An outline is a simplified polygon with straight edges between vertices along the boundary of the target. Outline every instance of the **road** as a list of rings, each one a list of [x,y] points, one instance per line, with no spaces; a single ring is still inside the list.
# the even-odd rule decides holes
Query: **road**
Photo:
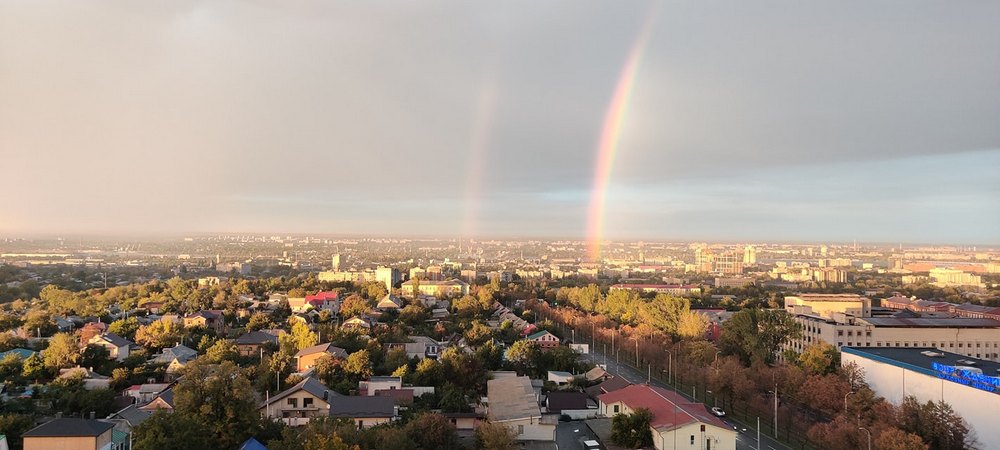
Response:
[[[762,446],[758,448],[756,429],[740,422],[727,418],[722,420],[737,430],[737,450],[791,450],[790,448],[761,433]],[[619,376],[633,384],[644,384],[647,380],[647,372],[638,370],[622,361],[620,365],[615,362],[614,358],[608,357],[606,363],[608,372]],[[605,364],[605,355],[591,348],[591,353],[582,356],[596,364]],[[651,381],[651,385],[668,389],[674,389],[654,377]],[[698,402],[691,395],[681,392],[677,392],[686,398]]]

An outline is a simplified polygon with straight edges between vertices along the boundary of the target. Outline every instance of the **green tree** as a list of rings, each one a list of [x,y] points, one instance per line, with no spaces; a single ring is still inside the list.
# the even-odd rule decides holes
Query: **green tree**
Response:
[[[234,343],[221,339],[214,342],[214,344],[207,349],[205,353],[205,357],[208,362],[219,363],[226,361],[236,362],[240,355],[238,349]]]
[[[157,349],[173,346],[181,341],[183,331],[180,326],[170,321],[157,320],[148,325],[140,326],[135,333],[135,341],[140,344],[150,348]]]
[[[834,346],[823,342],[818,342],[807,346],[798,357],[798,364],[809,373],[819,375],[823,375],[835,372],[839,366],[839,353]]]
[[[194,450],[210,450],[218,448],[213,441],[215,437],[205,422],[196,416],[185,413],[169,413],[162,411],[158,411],[133,429],[133,449],[138,450],[179,449]]]
[[[800,327],[786,311],[780,310],[751,308],[742,310],[734,314],[723,326],[723,331],[720,341],[720,347],[724,353],[738,355],[744,364],[748,364],[753,360],[759,360],[770,364],[774,362],[777,350],[785,342],[800,335]]]
[[[372,299],[380,299],[389,294],[389,292],[386,286],[383,282],[379,281],[373,281],[364,283],[362,290],[367,298]]]
[[[120,319],[113,322],[108,326],[108,331],[130,340],[134,339],[136,332],[140,326],[138,320],[134,317],[129,317],[124,319]]]
[[[206,363],[196,360],[185,368],[184,375],[174,387],[174,400],[176,412],[190,415],[203,422],[211,432],[217,444],[222,447],[231,448],[237,446],[259,429],[259,418],[256,405],[256,397],[250,382],[235,363],[225,361],[216,365]]]
[[[493,338],[493,330],[488,326],[481,322],[477,321],[472,324],[472,325],[464,334],[467,343],[474,347],[478,347],[482,345]]]
[[[250,318],[246,327],[248,331],[256,331],[265,329],[269,329],[275,327],[269,315],[263,312],[255,312]]]
[[[7,441],[10,445],[11,450],[18,450],[21,448],[22,440],[21,436],[27,431],[34,427],[34,420],[31,415],[13,414],[2,414],[0,417],[0,434],[5,434],[7,437]]]
[[[536,342],[530,340],[524,339],[515,342],[506,352],[506,359],[512,363],[519,373],[533,373],[540,352],[540,348]]]
[[[58,330],[55,322],[51,315],[48,311],[33,309],[26,313],[24,320],[23,329],[32,336],[40,335],[43,336],[50,336]]]
[[[368,350],[360,350],[351,354],[350,354],[343,364],[343,368],[346,373],[353,375],[360,379],[366,379],[372,376],[373,373],[372,364]]]
[[[69,367],[76,363],[79,357],[79,350],[76,337],[68,333],[58,333],[51,338],[48,347],[41,352],[46,367],[54,371],[62,368]]]
[[[616,414],[612,419],[612,431],[611,440],[617,444],[627,448],[636,448],[649,447],[653,445],[652,433],[650,427],[650,423],[652,419],[652,414],[648,409],[640,408],[635,410],[630,414]]]
[[[30,356],[24,361],[22,371],[22,377],[28,380],[38,380],[46,377],[49,375],[45,365],[44,359],[39,354],[35,354]]]
[[[361,295],[353,294],[344,299],[340,309],[340,313],[342,317],[347,318],[363,315],[368,313],[372,307],[372,303],[368,300],[364,299]]]

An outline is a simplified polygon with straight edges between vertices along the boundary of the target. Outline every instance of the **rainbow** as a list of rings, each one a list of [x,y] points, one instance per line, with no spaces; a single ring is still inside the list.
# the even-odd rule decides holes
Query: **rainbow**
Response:
[[[656,14],[649,14],[634,43],[619,77],[612,97],[605,114],[597,152],[597,157],[587,219],[587,236],[588,260],[599,261],[601,257],[601,248],[604,237],[604,220],[607,192],[625,117],[635,85],[635,81],[643,52]]]

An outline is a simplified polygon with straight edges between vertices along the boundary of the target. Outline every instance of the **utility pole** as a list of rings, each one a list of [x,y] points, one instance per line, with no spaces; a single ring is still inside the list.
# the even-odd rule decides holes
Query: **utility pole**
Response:
[[[774,397],[774,430],[775,438],[777,438],[778,432],[777,433],[778,421],[778,386],[779,385],[775,384]]]
[[[758,415],[757,420],[757,450],[761,450],[760,431],[760,418]]]

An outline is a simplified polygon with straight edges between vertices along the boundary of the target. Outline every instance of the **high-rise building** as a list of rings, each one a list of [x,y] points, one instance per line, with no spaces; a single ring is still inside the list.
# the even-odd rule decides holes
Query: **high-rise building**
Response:
[[[332,257],[332,271],[337,272],[341,271],[341,256],[338,252],[338,254],[334,254]]]
[[[757,251],[755,247],[751,245],[747,245],[744,250],[743,263],[749,265],[753,265],[757,263]]]
[[[389,267],[378,267],[376,270],[376,280],[386,285],[388,291],[391,292],[396,284],[402,280],[401,272],[398,269]]]
[[[736,252],[728,251],[715,256],[714,261],[714,272],[725,274],[739,274],[743,272],[743,256]]]
[[[941,268],[934,268],[929,271],[930,278],[932,279],[932,284],[942,287],[955,286],[971,286],[982,287],[982,282],[981,277],[977,275],[967,273],[957,269]]]
[[[711,249],[706,247],[699,247],[695,249],[695,270],[698,272],[711,272],[713,268],[714,255]]]

